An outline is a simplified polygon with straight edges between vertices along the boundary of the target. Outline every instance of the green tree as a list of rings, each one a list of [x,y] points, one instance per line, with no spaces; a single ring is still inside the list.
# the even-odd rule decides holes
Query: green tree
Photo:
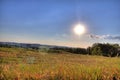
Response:
[[[90,53],[93,55],[101,55],[105,56],[114,57],[119,55],[119,45],[117,44],[111,44],[107,43],[107,44],[96,43],[92,45],[94,46],[91,47]]]
[[[102,51],[100,47],[99,46],[95,46],[92,51],[92,55],[102,55]]]

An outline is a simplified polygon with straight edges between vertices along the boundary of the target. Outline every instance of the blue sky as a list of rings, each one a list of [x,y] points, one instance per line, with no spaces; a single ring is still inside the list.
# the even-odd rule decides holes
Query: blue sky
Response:
[[[0,17],[0,41],[21,42],[33,43],[37,43],[55,45],[67,46],[78,47],[87,47],[91,45],[96,42],[100,42],[105,43],[109,42],[110,43],[120,43],[120,1],[118,0],[101,0],[103,1],[97,0],[48,0],[1,0],[0,3],[0,12],[1,10]],[[86,29],[86,34],[79,36],[74,34],[73,29],[74,25],[79,23],[84,24]],[[89,37],[92,35],[94,37]]]

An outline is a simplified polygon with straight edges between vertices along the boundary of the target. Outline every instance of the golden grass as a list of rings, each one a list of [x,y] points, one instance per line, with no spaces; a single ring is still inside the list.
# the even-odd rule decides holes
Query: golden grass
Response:
[[[43,54],[43,52],[40,52],[28,50],[22,49],[4,48],[0,48],[0,56],[1,60],[0,67],[0,80],[120,80],[120,58],[115,57],[115,58],[104,57],[100,56],[94,56],[75,54],[68,53],[66,54],[60,54],[55,53],[47,54]],[[32,62],[29,62],[29,60],[32,60]]]

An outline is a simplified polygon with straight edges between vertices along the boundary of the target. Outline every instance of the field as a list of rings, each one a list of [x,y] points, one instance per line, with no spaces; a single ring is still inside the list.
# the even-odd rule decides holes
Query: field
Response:
[[[57,53],[50,53],[42,52],[30,49],[16,48],[2,48],[1,46],[0,51],[0,80],[120,80],[120,59],[119,57],[109,58],[111,57],[94,56],[86,55],[74,54],[65,52]]]

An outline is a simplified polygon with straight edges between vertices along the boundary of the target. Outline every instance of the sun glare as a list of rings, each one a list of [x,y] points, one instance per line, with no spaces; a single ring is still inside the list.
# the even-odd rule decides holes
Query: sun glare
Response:
[[[73,29],[75,34],[77,35],[81,35],[85,33],[85,26],[80,24],[78,24],[73,28],[75,29]]]

